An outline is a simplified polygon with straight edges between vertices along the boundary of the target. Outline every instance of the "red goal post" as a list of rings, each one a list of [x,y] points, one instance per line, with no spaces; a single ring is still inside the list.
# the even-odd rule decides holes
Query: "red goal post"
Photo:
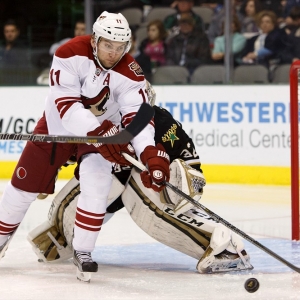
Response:
[[[291,148],[291,211],[292,233],[292,240],[299,240],[300,238],[299,203],[299,169],[300,171],[299,164],[299,113],[300,91],[299,87],[300,81],[300,60],[294,62],[291,66],[290,71],[290,126]]]

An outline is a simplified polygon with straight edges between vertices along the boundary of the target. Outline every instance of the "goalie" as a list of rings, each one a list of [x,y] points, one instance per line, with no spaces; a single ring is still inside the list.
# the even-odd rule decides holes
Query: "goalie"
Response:
[[[108,221],[116,212],[125,206],[135,223],[149,235],[158,241],[198,260],[196,268],[201,273],[210,273],[245,270],[253,268],[250,262],[250,258],[244,248],[242,240],[235,234],[221,224],[216,222],[202,210],[194,208],[187,200],[183,199],[172,191],[166,188],[159,192],[155,192],[155,187],[142,183],[141,177],[135,168],[117,166],[114,170],[113,181],[108,200],[104,223]],[[192,141],[182,128],[180,123],[173,119],[170,113],[165,110],[154,105],[156,130],[155,135],[155,142],[163,145],[170,157],[170,183],[177,187],[197,201],[201,198],[206,181],[202,173],[200,160]],[[71,258],[73,253],[72,242],[77,199],[80,192],[79,182],[74,177],[64,187],[54,199],[50,208],[47,220],[29,233],[28,239],[39,259],[45,262],[56,262]],[[155,99],[155,93],[150,84],[148,84],[148,94],[153,106]]]

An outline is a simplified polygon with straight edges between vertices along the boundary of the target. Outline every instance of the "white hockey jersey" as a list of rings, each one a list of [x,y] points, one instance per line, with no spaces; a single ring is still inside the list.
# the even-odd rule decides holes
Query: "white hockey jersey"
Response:
[[[103,120],[108,119],[119,125],[121,120],[124,126],[128,125],[134,117],[140,106],[144,102],[148,102],[146,91],[146,81],[140,67],[129,54],[125,54],[116,66],[112,69],[108,71],[104,70],[95,62],[90,41],[90,36],[81,36],[72,39],[57,50],[54,56],[49,76],[50,91],[46,99],[45,112],[49,135],[69,135],[86,136],[88,132],[93,130],[101,124]],[[138,157],[147,145],[155,145],[154,140],[154,123],[152,120],[141,133],[131,141],[135,149]]]

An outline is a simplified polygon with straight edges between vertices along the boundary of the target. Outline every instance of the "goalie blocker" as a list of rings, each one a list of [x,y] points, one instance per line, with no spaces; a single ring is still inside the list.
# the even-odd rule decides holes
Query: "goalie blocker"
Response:
[[[122,185],[115,175],[109,197],[107,207],[123,207],[115,204],[120,195],[125,206],[130,215],[137,225],[149,235],[158,241],[198,260],[197,269],[200,273],[211,273],[238,270],[252,269],[249,256],[244,249],[243,241],[223,225],[216,222],[202,210],[192,208],[187,204],[164,188],[164,192],[158,193],[144,187],[137,170],[132,169],[130,178],[126,186]],[[49,211],[48,220],[29,233],[28,239],[39,259],[45,262],[58,262],[72,257],[73,253],[72,243],[73,235],[73,227],[79,190],[79,182],[73,177],[54,199]],[[171,165],[171,183],[190,195],[196,200],[200,200],[203,186],[206,183],[202,173],[193,169],[177,158]],[[106,213],[104,223],[110,219],[113,213]]]

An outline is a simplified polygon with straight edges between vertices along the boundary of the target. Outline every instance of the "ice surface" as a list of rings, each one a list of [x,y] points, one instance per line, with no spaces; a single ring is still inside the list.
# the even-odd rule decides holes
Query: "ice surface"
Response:
[[[84,283],[76,280],[76,270],[71,260],[57,264],[39,263],[26,238],[28,232],[46,219],[52,196],[43,201],[38,200],[33,203],[28,212],[0,264],[0,300],[45,300],[66,299],[70,300],[117,299],[167,299],[174,300],[191,299],[195,300],[244,299],[300,299],[300,275],[245,240],[246,249],[250,255],[254,270],[244,272],[210,275],[203,275],[196,272],[196,260],[155,241],[138,228],[123,208],[102,228],[93,257],[99,263],[99,271],[93,275],[91,283]],[[254,186],[212,185],[205,190],[203,203],[213,211],[248,233],[264,245],[295,265],[300,266],[300,243],[288,240],[290,215],[288,188]],[[258,278],[260,285],[259,290],[251,295],[244,288],[244,282],[251,277]],[[1,191],[4,183],[0,183]]]

